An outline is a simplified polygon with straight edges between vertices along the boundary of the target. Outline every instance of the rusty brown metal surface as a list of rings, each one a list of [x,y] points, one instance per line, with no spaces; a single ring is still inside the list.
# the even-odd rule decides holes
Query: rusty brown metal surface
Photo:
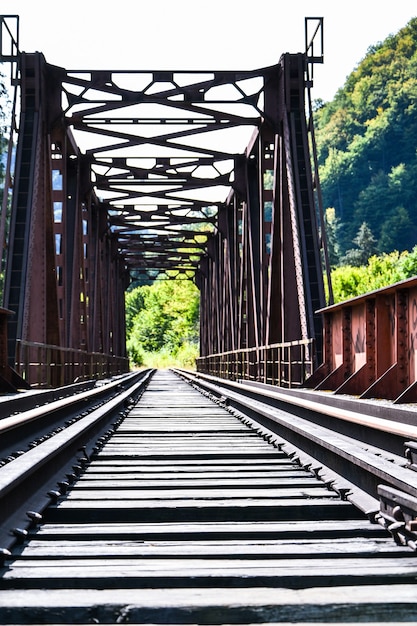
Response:
[[[198,278],[202,295],[202,356],[254,347],[258,349],[272,343],[314,338],[321,354],[322,317],[314,313],[324,299],[317,220],[308,142],[308,131],[305,116],[305,60],[303,55],[284,55],[265,83],[265,119],[246,150],[246,157],[236,164],[233,195],[219,213],[219,227]],[[259,371],[254,377],[262,377]]]
[[[9,365],[7,355],[8,357],[8,319],[11,314],[9,310],[0,308],[0,393],[14,392],[18,390],[27,389],[29,384]]]
[[[314,312],[325,305],[319,231],[321,226],[314,193],[305,92],[311,85],[309,70],[317,55],[310,53],[284,54],[275,66],[249,71],[119,71],[69,70],[48,64],[41,53],[20,53],[22,105],[7,259],[4,305],[15,313],[9,334],[9,350],[12,362],[18,341],[125,357],[124,292],[130,281],[149,282],[161,278],[194,279],[201,290],[201,351],[203,355],[279,342],[314,338],[320,351],[322,316]]]
[[[322,310],[325,318],[324,329],[324,362],[308,382],[309,386],[341,393],[353,394],[365,398],[380,398],[404,402],[415,402],[417,398],[416,341],[417,315],[417,279],[413,278]]]

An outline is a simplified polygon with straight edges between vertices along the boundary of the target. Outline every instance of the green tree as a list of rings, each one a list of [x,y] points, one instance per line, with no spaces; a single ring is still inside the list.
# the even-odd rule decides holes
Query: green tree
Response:
[[[390,211],[382,225],[378,248],[382,252],[386,252],[396,248],[401,241],[401,247],[411,248],[417,239],[417,227],[413,223],[407,210],[403,207],[397,207]]]
[[[348,266],[341,266],[334,269],[331,274],[334,303],[340,302],[364,293],[362,290],[365,283],[366,275],[366,270],[362,267]]]
[[[150,285],[141,286],[134,289],[126,296],[127,326],[127,343],[129,355],[132,361],[138,364],[144,363],[151,353],[162,352],[166,355],[177,356],[180,351],[188,354],[187,359],[192,351],[195,357],[197,352],[199,332],[198,324],[199,316],[199,293],[197,288],[191,281],[183,280],[159,280]],[[194,346],[193,351],[189,346]]]
[[[363,222],[360,227],[356,236],[353,240],[357,247],[348,250],[342,261],[345,265],[358,266],[364,265],[368,260],[376,251],[376,241],[371,231],[366,222]]]
[[[398,269],[400,276],[400,280],[410,278],[417,275],[417,245],[409,253],[407,252],[402,254],[399,260],[399,265]]]
[[[370,47],[365,57],[351,73],[332,101],[318,107],[314,114],[320,176],[324,208],[333,206],[342,225],[339,231],[339,245],[343,256],[349,248],[362,223],[366,221],[376,240],[378,252],[409,249],[416,243],[417,223],[416,199],[417,189],[417,18],[414,18],[396,34]]]
[[[394,251],[388,254],[376,255],[371,256],[366,264],[359,266],[352,266],[346,265],[335,268],[332,272],[332,284],[335,302],[343,301],[356,296],[361,295],[406,279],[417,275],[417,246],[410,252],[406,251],[402,252]]]
[[[341,226],[339,218],[338,219],[334,208],[328,208],[325,212],[325,225],[327,240],[328,251],[330,266],[333,267],[339,264],[340,254],[339,233]]]
[[[139,288],[135,288],[128,292],[127,293],[125,299],[126,321],[126,329],[128,335],[132,330],[134,319],[143,308],[144,306],[144,295],[143,290]]]

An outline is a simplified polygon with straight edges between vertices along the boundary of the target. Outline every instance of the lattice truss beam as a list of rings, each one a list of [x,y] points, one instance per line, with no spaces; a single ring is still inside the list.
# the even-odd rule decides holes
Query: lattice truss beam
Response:
[[[244,152],[252,134],[258,130],[267,117],[265,109],[265,84],[276,68],[245,72],[112,72],[106,71],[84,72],[67,72],[62,80],[63,108],[66,123],[73,133],[78,145],[84,149],[91,168],[93,186],[98,197],[107,205],[111,230],[118,235],[119,251],[132,273],[146,274],[154,279],[159,274],[194,276],[206,247],[207,237],[216,231],[218,207],[225,202],[233,186],[236,161]]]
[[[313,133],[306,117],[306,88],[309,84],[309,57],[304,53],[283,55],[277,65],[252,71],[73,71],[48,64],[40,53],[19,55],[22,102],[7,253],[4,305],[15,313],[9,329],[11,355],[18,339],[122,355],[125,349],[123,293],[127,275],[143,282],[161,277],[194,279],[201,290],[201,355],[311,337],[321,340],[321,317],[314,312],[324,306],[322,245],[326,240],[317,199],[318,177],[312,166]]]

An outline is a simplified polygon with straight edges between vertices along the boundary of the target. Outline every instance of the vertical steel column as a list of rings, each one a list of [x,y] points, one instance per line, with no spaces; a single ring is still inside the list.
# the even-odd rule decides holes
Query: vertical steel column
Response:
[[[62,117],[62,83],[65,79],[65,70],[47,64],[41,54],[21,54],[22,103],[9,239],[8,243],[4,297],[4,306],[14,312],[9,324],[9,345],[10,364],[14,364],[17,341],[30,342],[124,357],[126,353],[125,343],[124,292],[126,285],[125,269],[119,257],[117,243],[109,225],[107,207],[99,207],[93,192],[89,159],[81,156]],[[55,370],[57,378],[52,384],[60,384],[61,366],[58,355]]]
[[[280,64],[266,83],[265,98],[266,117],[275,134],[274,161],[273,208],[270,264],[269,269],[267,337],[267,342],[289,341],[314,337],[321,353],[322,329],[322,316],[315,312],[324,305],[324,292],[320,251],[320,236],[316,213],[305,110],[305,55],[286,55],[281,58]],[[279,297],[280,305],[276,302]]]
[[[260,195],[260,183],[261,165],[260,144],[259,137],[255,147],[247,162],[247,216],[248,240],[247,291],[249,297],[247,302],[248,346],[258,348],[263,342],[264,312],[262,298],[262,247],[261,243],[262,235],[262,223]]]
[[[207,254],[201,260],[198,272],[196,274],[196,284],[200,292],[200,353],[202,356],[206,356],[210,354],[209,347],[209,336],[210,328],[208,311],[209,303],[208,283],[209,261]]]
[[[218,278],[218,291],[217,298],[219,309],[219,322],[220,332],[219,330],[218,352],[227,352],[229,343],[228,338],[230,330],[230,322],[229,301],[227,295],[227,287],[229,268],[227,254],[227,243],[225,237],[227,231],[226,218],[226,210],[224,206],[220,204],[218,214],[218,231],[216,237],[217,254],[219,271]]]
[[[221,318],[222,314],[220,298],[221,289],[220,282],[220,274],[221,272],[219,254],[219,238],[217,234],[209,240],[208,251],[211,263],[210,262],[211,276],[211,283],[210,287],[211,299],[210,315],[212,322],[212,327],[211,346],[210,353],[217,353],[221,351],[220,347],[221,343]]]
[[[208,341],[202,346],[202,356],[207,348],[210,353],[227,349],[255,348],[254,375],[262,377],[259,348],[267,344],[314,338],[318,347],[318,361],[321,361],[322,317],[317,311],[324,306],[324,290],[320,249],[320,234],[316,211],[305,108],[306,58],[303,54],[293,55],[285,54],[277,66],[264,72],[264,117],[245,154],[236,159],[233,192],[226,205],[228,213],[221,209],[219,213],[219,233],[209,246],[207,267],[210,286],[202,292],[202,299],[210,299],[201,306],[206,310],[210,301],[212,314],[201,317],[209,326],[206,337],[229,333],[227,320],[231,317],[233,339],[228,341]],[[217,307],[211,305],[214,296]]]
[[[231,202],[223,207],[219,223],[220,230],[224,229],[224,289],[227,313],[227,333],[225,337],[225,349],[229,351],[237,349],[237,330],[238,318],[237,314],[238,306],[238,296],[239,290],[237,264],[238,260],[239,220],[239,210],[235,195]]]
[[[284,217],[286,213],[283,209],[284,205],[284,189],[285,179],[283,175],[284,160],[282,134],[275,134],[274,147],[273,182],[272,196],[271,237],[268,273],[267,300],[266,345],[280,342],[285,335],[283,323],[284,317],[283,299],[284,269],[284,245],[286,240],[284,236]]]
[[[58,307],[56,291],[55,258],[55,248],[52,210],[52,182],[50,178],[50,156],[47,125],[49,109],[54,110],[57,92],[45,71],[45,62],[41,54],[37,53],[30,55],[22,55],[21,64],[22,86],[22,105],[19,138],[17,149],[17,162],[8,248],[4,297],[4,306],[13,311],[14,315],[9,326],[9,355],[12,364],[16,349],[16,341],[20,339],[55,344],[59,343]],[[50,104],[46,99],[47,92]]]

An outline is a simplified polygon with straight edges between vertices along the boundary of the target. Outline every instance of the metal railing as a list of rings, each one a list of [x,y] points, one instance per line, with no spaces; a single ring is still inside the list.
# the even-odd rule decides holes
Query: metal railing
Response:
[[[35,388],[43,387],[47,388],[64,386],[78,381],[96,379],[101,379],[129,372],[129,359],[122,357],[100,353],[90,353],[85,351],[34,342],[23,341],[19,340],[17,344],[15,368],[18,374],[31,386]]]
[[[296,341],[278,343],[260,347],[248,348],[200,357],[196,361],[197,371],[203,373],[231,380],[250,380],[287,388],[301,387],[314,370],[314,338]]]

